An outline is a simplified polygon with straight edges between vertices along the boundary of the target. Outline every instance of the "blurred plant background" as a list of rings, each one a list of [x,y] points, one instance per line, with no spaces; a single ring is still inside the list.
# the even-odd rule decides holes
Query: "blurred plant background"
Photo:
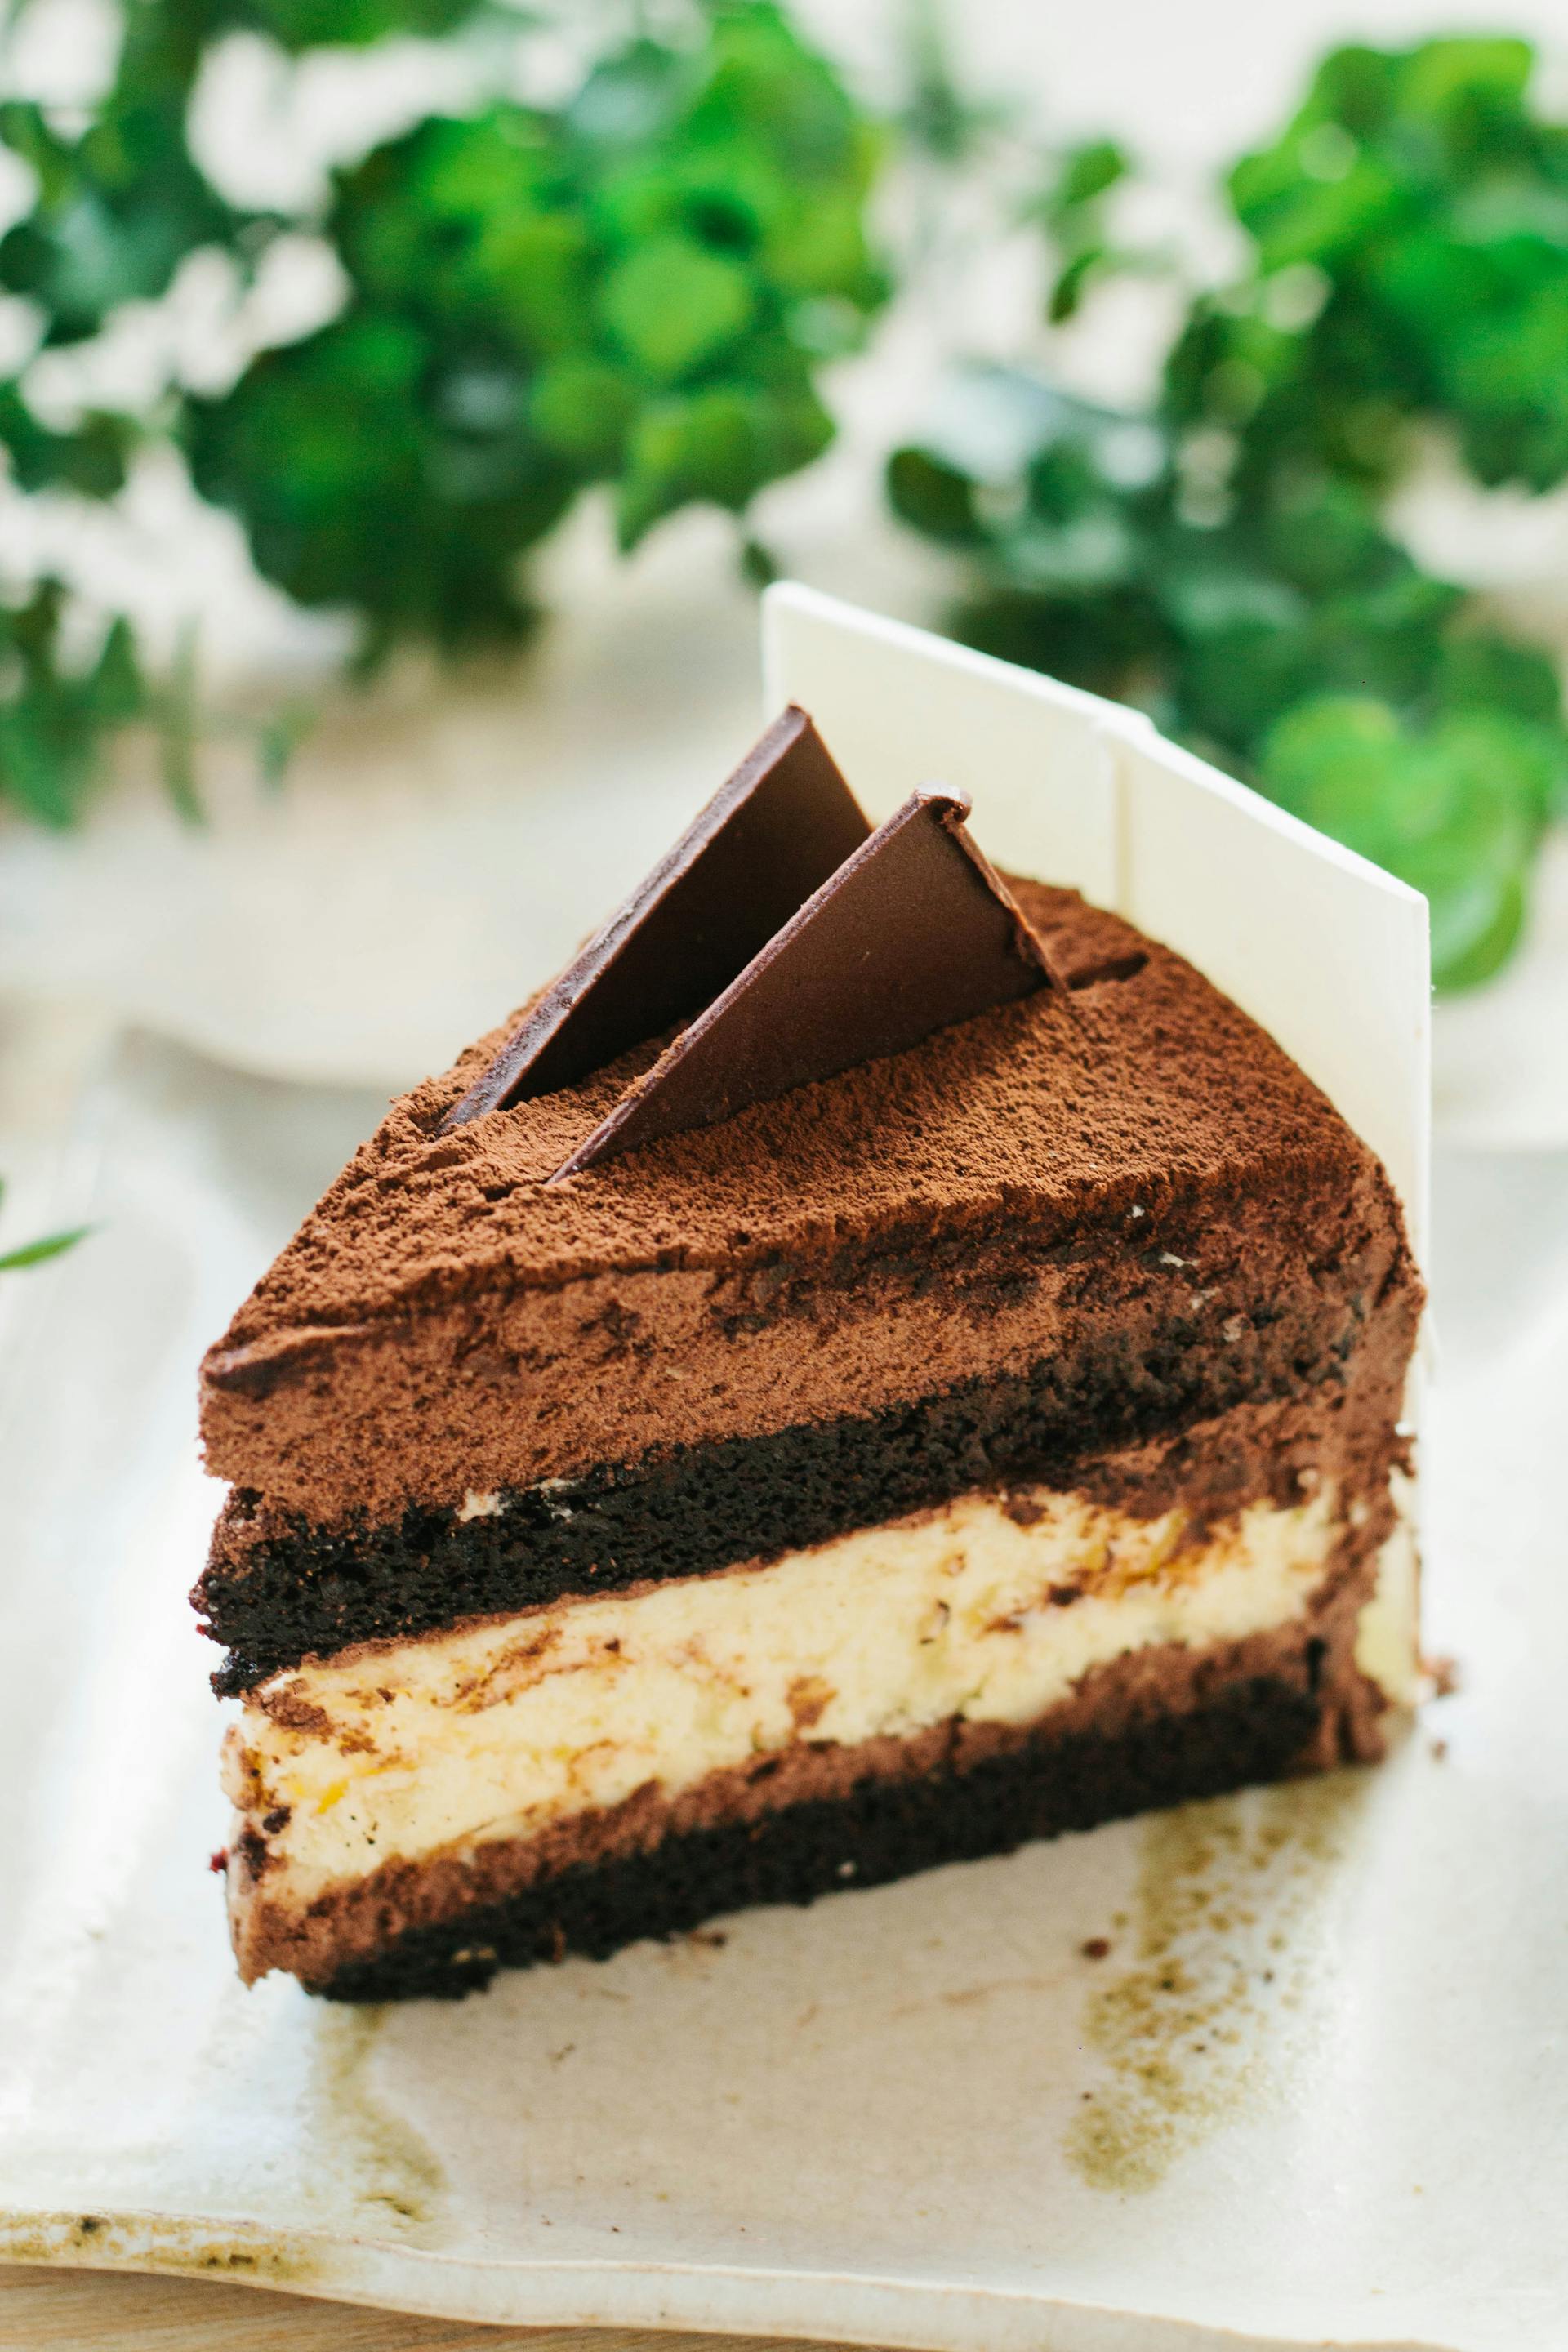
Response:
[[[1475,598],[1424,571],[1388,524],[1388,505],[1436,431],[1479,483],[1549,490],[1568,475],[1568,127],[1541,120],[1529,100],[1533,56],[1523,41],[1450,39],[1393,53],[1349,47],[1331,54],[1279,138],[1235,165],[1226,193],[1246,241],[1244,268],[1227,282],[1189,289],[1152,406],[1133,415],[1075,401],[1040,376],[987,367],[957,378],[932,433],[894,453],[888,474],[894,506],[916,529],[964,551],[971,581],[952,625],[973,644],[1145,707],[1163,728],[1429,895],[1438,983],[1459,987],[1493,972],[1515,946],[1544,828],[1567,808],[1568,751],[1556,664],[1543,649],[1498,634]],[[1160,257],[1116,246],[1108,202],[1133,168],[1120,148],[1103,142],[1069,153],[1036,210],[1053,258],[1048,312],[1060,324],[1113,275],[1162,268]]]
[[[1496,971],[1520,939],[1542,837],[1567,807],[1568,751],[1556,658],[1473,592],[1426,569],[1399,523],[1403,494],[1436,457],[1479,484],[1547,493],[1568,476],[1568,131],[1535,97],[1535,59],[1523,40],[1479,38],[1334,50],[1282,129],[1228,173],[1221,261],[1128,226],[1159,215],[1159,192],[1114,134],[1066,144],[1014,94],[965,89],[947,64],[941,13],[911,4],[874,100],[772,0],[672,0],[661,6],[528,12],[445,0],[124,0],[118,58],[100,96],[75,109],[14,95],[0,105],[0,138],[21,193],[0,246],[0,289],[26,329],[0,380],[0,445],[16,493],[113,502],[149,446],[177,453],[201,499],[239,520],[256,569],[299,605],[353,616],[353,662],[369,669],[402,643],[459,652],[517,643],[536,617],[535,556],[587,493],[607,500],[624,550],[689,504],[728,509],[748,576],[770,570],[752,504],[770,484],[811,464],[833,439],[836,372],[893,298],[934,302],[985,238],[1028,245],[1044,301],[1016,317],[1012,362],[958,351],[924,423],[885,457],[887,501],[953,579],[947,625],[972,643],[1145,707],[1163,728],[1427,893],[1440,982],[1458,989]],[[121,728],[151,728],[177,806],[199,814],[205,712],[196,604],[171,654],[153,660],[123,614],[84,612],[58,578],[9,576],[0,552],[0,795],[47,825],[78,819]],[[191,127],[203,79],[242,40],[289,64],[331,42],[376,47],[413,34],[463,56],[468,88],[334,170],[300,202],[244,202],[205,165]],[[227,357],[165,370],[132,398],[58,391],[59,362],[100,347],[127,306],[155,301],[199,264],[228,289]],[[1058,361],[1087,313],[1137,288],[1170,323],[1152,397],[1123,405],[1087,399]],[[269,271],[307,243],[324,267],[318,316],[268,324]],[[287,697],[254,726],[261,771],[280,774],[310,713]],[[550,89],[518,91],[517,60],[537,40],[556,61]]]
[[[815,381],[823,359],[853,348],[887,289],[869,253],[863,215],[879,136],[832,70],[767,0],[606,24],[579,79],[552,106],[492,95],[462,117],[433,116],[331,177],[325,203],[306,219],[226,203],[202,175],[186,135],[197,77],[224,36],[258,31],[291,54],[316,43],[446,33],[471,42],[495,26],[460,1],[126,0],[122,45],[112,83],[84,121],[17,100],[0,107],[0,140],[32,175],[32,203],[0,242],[0,288],[32,305],[38,329],[27,365],[0,387],[0,441],[21,488],[115,498],[137,445],[160,437],[182,451],[200,495],[239,516],[258,570],[304,606],[346,607],[359,618],[358,659],[372,664],[398,638],[425,637],[452,650],[518,639],[531,619],[523,560],[590,485],[609,486],[623,548],[689,500],[743,512],[761,487],[820,455],[834,431]],[[28,398],[37,357],[89,342],[125,303],[162,297],[193,254],[221,254],[238,287],[256,283],[277,240],[306,226],[328,241],[342,278],[335,316],[301,338],[251,352],[220,391],[168,382],[139,413],[97,407],[52,430]],[[46,579],[0,617],[0,785],[37,818],[68,824],[93,779],[102,734],[136,715],[159,723],[174,789],[190,804],[191,680],[151,684],[118,620],[88,658],[71,660],[60,583]]]

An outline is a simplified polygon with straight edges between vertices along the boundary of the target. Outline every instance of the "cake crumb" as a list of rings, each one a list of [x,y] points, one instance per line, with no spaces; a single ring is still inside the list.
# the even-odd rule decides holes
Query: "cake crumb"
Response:
[[[820,1676],[806,1675],[796,1677],[791,1684],[786,1694],[786,1703],[797,1731],[804,1732],[813,1727],[834,1701],[837,1693]]]

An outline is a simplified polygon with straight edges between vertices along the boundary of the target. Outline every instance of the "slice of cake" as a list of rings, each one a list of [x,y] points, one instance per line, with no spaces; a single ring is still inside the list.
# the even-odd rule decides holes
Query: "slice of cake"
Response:
[[[807,1901],[1141,1810],[1380,1752],[1387,1710],[1410,1696],[1415,1632],[1401,1406],[1422,1299],[1396,1201],[1380,1164],[1285,1054],[1186,961],[1071,892],[991,873],[952,795],[920,794],[874,835],[803,714],[788,713],[634,898],[532,1007],[394,1107],[260,1284],[204,1368],[203,1428],[211,1469],[233,1485],[195,1601],[228,1656],[214,1681],[244,1703],[225,1755],[237,1819],[226,1866],[234,1945],[247,1979],[278,1968],[340,1998],[462,1993],[509,1965],[614,1949],[750,1904]]]

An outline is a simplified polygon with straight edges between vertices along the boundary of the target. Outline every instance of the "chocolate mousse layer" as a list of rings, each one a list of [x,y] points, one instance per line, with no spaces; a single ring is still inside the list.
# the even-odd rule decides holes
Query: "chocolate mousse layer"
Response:
[[[1175,1643],[1128,1655],[1089,1674],[1068,1699],[1024,1727],[950,1720],[911,1738],[878,1738],[850,1749],[807,1742],[707,1780],[671,1800],[652,1784],[610,1812],[578,1817],[527,1840],[498,1840],[460,1854],[384,1867],[295,1909],[269,1896],[265,1853],[236,1852],[228,1866],[237,1957],[247,1979],[281,1967],[329,1996],[353,2000],[459,1996],[485,1985],[499,1968],[559,1960],[573,1952],[601,1959],[637,1938],[682,1933],[727,1912],[761,1904],[801,1904],[1157,1807],[1381,1753],[1384,1696],[1356,1665],[1356,1625],[1376,1577],[1369,1540],[1351,1543],[1308,1614],[1265,1633],[1199,1650]]]

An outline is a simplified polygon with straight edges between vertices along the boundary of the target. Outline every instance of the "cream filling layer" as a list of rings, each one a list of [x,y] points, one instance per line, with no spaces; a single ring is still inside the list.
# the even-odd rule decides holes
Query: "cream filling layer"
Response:
[[[672,1797],[709,1775],[803,1739],[854,1745],[880,1735],[910,1736],[949,1717],[1025,1724],[1064,1698],[1091,1669],[1149,1645],[1231,1643],[1300,1617],[1321,1581],[1343,1524],[1328,1483],[1296,1507],[1257,1503],[1191,1542],[1180,1510],[1146,1521],[1047,1489],[1020,1504],[973,1494],[940,1511],[845,1537],[776,1562],[541,1610],[277,1675],[252,1696],[225,1745],[225,1787],[270,1853],[268,1891],[299,1901],[387,1864],[532,1833],[577,1811],[614,1807],[652,1781]]]
[[[1420,1563],[1415,1482],[1406,1475],[1395,1470],[1391,1479],[1391,1494],[1398,1517],[1396,1524],[1379,1551],[1375,1591],[1360,1612],[1354,1654],[1358,1668],[1395,1706],[1413,1707],[1422,1696],[1423,1679],[1419,1644]]]

